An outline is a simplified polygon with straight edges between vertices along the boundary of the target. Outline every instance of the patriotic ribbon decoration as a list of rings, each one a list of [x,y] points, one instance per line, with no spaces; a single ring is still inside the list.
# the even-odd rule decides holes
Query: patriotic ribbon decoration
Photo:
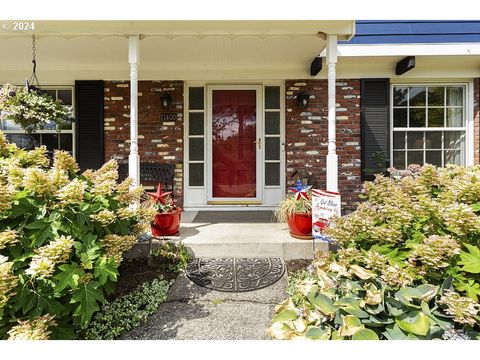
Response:
[[[303,185],[300,179],[297,179],[294,186],[289,189],[291,191],[295,194],[295,198],[296,200],[300,200],[302,198],[306,200],[310,200],[306,192],[310,190],[312,186]]]

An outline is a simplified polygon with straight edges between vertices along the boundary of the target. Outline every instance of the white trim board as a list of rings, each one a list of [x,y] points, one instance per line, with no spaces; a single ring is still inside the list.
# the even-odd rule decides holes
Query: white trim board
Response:
[[[480,43],[452,43],[450,44],[377,44],[373,45],[339,44],[338,47],[338,56],[346,57],[379,56],[439,56],[462,55],[467,56],[476,55],[480,55]],[[326,56],[326,50],[324,49],[320,54],[322,57]]]

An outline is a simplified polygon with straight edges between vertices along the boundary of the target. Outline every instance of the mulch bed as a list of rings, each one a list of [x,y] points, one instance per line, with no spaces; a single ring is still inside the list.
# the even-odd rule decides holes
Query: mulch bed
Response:
[[[167,271],[158,267],[149,266],[146,258],[134,258],[132,259],[124,259],[119,268],[119,275],[115,293],[112,296],[113,299],[120,297],[130,292],[142,284],[155,279],[161,276],[166,280],[174,280],[177,276],[179,274]]]
[[[289,273],[294,272],[300,270],[307,269],[307,268],[312,262],[312,260],[303,259],[299,259],[297,260],[290,260],[285,262],[287,267],[287,270]]]

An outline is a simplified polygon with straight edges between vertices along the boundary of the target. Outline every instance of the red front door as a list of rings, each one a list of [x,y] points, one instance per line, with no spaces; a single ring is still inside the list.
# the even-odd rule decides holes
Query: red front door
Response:
[[[256,90],[212,90],[212,156],[213,160],[212,173],[212,194],[214,198],[256,198]]]

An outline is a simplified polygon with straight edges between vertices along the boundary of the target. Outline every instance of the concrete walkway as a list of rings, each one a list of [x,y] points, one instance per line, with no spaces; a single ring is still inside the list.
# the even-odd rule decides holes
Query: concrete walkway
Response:
[[[276,283],[269,287],[255,291],[242,293],[229,293],[214,291],[197,285],[191,282],[184,274],[180,274],[175,283],[170,290],[166,302],[162,303],[156,313],[149,317],[146,323],[125,334],[121,339],[135,339],[144,340],[151,339],[212,340],[262,340],[269,339],[266,330],[270,325],[275,305],[286,299],[287,275],[286,271],[284,276]]]

